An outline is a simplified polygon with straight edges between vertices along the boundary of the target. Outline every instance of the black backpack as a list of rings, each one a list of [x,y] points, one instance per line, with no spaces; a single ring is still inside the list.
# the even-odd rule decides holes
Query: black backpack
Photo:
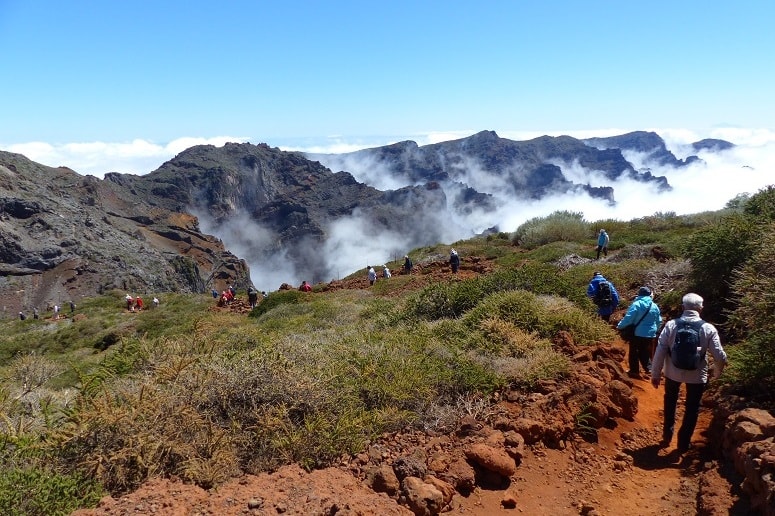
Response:
[[[677,368],[685,370],[697,370],[704,356],[705,352],[701,346],[700,331],[705,321],[701,320],[690,322],[680,317],[676,322],[675,340],[669,351],[673,365]]]
[[[611,286],[608,281],[599,281],[597,291],[594,297],[594,302],[597,306],[601,307],[605,307],[613,305],[613,298]]]

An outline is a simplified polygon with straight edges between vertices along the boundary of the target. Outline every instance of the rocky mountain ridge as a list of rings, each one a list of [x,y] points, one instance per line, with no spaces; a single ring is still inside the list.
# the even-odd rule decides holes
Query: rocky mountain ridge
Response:
[[[45,310],[113,289],[142,294],[169,291],[200,292],[209,285],[225,286],[226,282],[238,280],[248,281],[248,270],[245,262],[227,251],[218,239],[199,230],[197,219],[186,212],[177,212],[150,205],[139,196],[109,181],[104,181],[92,176],[82,176],[67,168],[46,167],[17,154],[0,152],[0,292],[4,300],[3,312],[13,315],[20,311]]]
[[[679,161],[656,133],[639,132],[608,138],[580,140],[568,136],[542,137],[523,142],[500,138],[494,131],[483,131],[466,138],[424,146],[409,141],[340,155],[308,155],[263,145],[229,143],[220,148],[207,145],[190,147],[145,176],[108,172],[103,180],[64,168],[46,167],[17,154],[0,152],[0,296],[4,295],[6,313],[64,302],[116,288],[145,294],[166,291],[200,292],[234,283],[243,288],[260,277],[262,289],[271,290],[284,283],[329,281],[365,265],[382,263],[417,247],[472,236],[488,227],[473,227],[471,221],[493,219],[490,230],[497,230],[497,210],[505,195],[533,201],[558,192],[593,196],[615,203],[614,187],[575,183],[566,177],[565,168],[577,165],[603,175],[611,184],[624,176],[669,190],[667,178],[639,170],[624,157],[627,150],[647,155],[653,162],[680,168],[697,161],[696,155]],[[374,170],[386,175],[394,187],[380,189],[369,183]],[[694,149],[727,149],[730,143],[711,140],[696,143]]]

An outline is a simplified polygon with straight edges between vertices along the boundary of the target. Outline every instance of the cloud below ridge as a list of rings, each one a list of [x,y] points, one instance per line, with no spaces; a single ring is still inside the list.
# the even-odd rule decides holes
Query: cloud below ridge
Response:
[[[660,213],[674,212],[679,215],[719,209],[740,193],[752,194],[775,182],[775,132],[764,129],[727,128],[716,128],[704,137],[684,129],[654,129],[665,141],[668,149],[681,159],[696,153],[702,161],[679,169],[651,164],[643,155],[628,152],[627,157],[636,168],[650,168],[653,175],[664,175],[672,187],[670,192],[659,192],[654,186],[623,178],[613,184],[600,173],[569,163],[559,164],[568,179],[578,184],[614,187],[617,205],[613,206],[584,194],[553,195],[538,201],[515,198],[511,187],[492,174],[486,174],[471,162],[462,173],[470,185],[495,197],[498,207],[495,212],[441,213],[431,222],[443,224],[443,242],[452,243],[496,225],[502,231],[511,231],[530,218],[547,215],[558,210],[581,212],[588,221],[611,219],[628,220]],[[55,166],[65,165],[79,173],[103,177],[105,172],[115,171],[142,175],[155,169],[181,151],[194,145],[207,144],[220,146],[227,142],[246,142],[249,138],[221,136],[210,138],[181,138],[162,145],[143,140],[121,143],[92,142],[61,144],[34,142],[4,146],[4,150],[19,153],[37,162]],[[376,234],[356,215],[332,221],[326,232],[328,239],[320,249],[309,251],[318,253],[328,277],[316,278],[322,281],[339,278],[369,265],[380,265],[406,253],[411,244],[403,234],[383,232]],[[298,271],[279,248],[274,259],[263,261],[254,259],[261,249],[278,247],[277,237],[245,217],[226,226],[216,227],[202,214],[198,214],[204,231],[218,236],[231,251],[249,263],[253,281],[261,290],[275,290],[283,281],[296,286],[302,279],[313,280],[308,271]],[[394,189],[407,186],[373,164],[346,163],[346,169],[359,180],[380,189]],[[279,145],[280,149],[324,153],[342,153],[401,141],[380,142],[375,138],[367,144],[353,144],[340,137],[333,137],[323,144],[301,147]],[[724,139],[737,146],[725,152],[693,151],[690,144],[706,137]],[[422,145],[470,136],[474,133],[439,132],[408,138]],[[627,130],[552,132],[550,136],[566,134],[579,138],[625,134]],[[528,140],[548,133],[498,132],[499,136],[517,140]]]

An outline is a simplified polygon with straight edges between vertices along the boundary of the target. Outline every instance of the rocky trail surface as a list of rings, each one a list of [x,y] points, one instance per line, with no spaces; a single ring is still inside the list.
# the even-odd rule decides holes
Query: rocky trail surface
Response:
[[[624,373],[626,346],[621,340],[589,349],[576,347],[569,335],[561,335],[555,343],[573,357],[574,370],[569,379],[543,384],[538,392],[527,394],[515,391],[502,392],[490,408],[470,411],[449,434],[434,434],[412,431],[386,435],[355,457],[343,457],[338,465],[308,473],[296,465],[286,466],[270,474],[246,475],[208,491],[175,479],[153,479],[126,496],[104,498],[95,509],[76,510],[75,516],[158,514],[162,515],[405,515],[461,514],[486,516],[499,514],[564,515],[691,515],[752,514],[749,498],[739,492],[741,480],[730,465],[720,459],[722,433],[712,421],[715,395],[707,393],[690,451],[682,456],[675,449],[675,441],[667,449],[660,449],[663,388],[654,389],[647,379],[630,379]],[[365,279],[332,284],[332,288],[364,288]],[[443,266],[426,268],[428,274],[444,274]],[[577,419],[581,407],[590,418]],[[682,416],[683,394],[679,402],[678,421]],[[464,268],[462,274],[477,274]]]
[[[337,466],[307,473],[295,465],[287,466],[272,474],[246,475],[209,491],[171,479],[152,479],[135,492],[119,498],[105,497],[96,509],[77,511],[76,516],[148,514],[174,515],[375,514],[457,514],[480,515],[508,514],[587,515],[639,515],[750,514],[749,509],[720,471],[709,442],[710,412],[704,406],[694,440],[695,447],[686,455],[680,457],[674,448],[659,449],[662,391],[654,389],[645,379],[631,382],[638,409],[632,421],[617,418],[611,428],[600,428],[592,440],[573,433],[561,447],[548,447],[541,441],[531,444],[517,443],[519,463],[499,476],[484,468],[470,469],[466,464],[490,459],[492,468],[497,470],[499,444],[511,437],[472,417],[463,419],[454,436],[434,436],[409,433],[386,436],[362,455]],[[514,403],[504,400],[497,406],[505,415],[492,418],[497,421],[514,409]],[[408,477],[416,478],[418,485],[402,488]],[[403,483],[389,472],[404,470]],[[458,492],[469,476],[470,492]],[[427,482],[436,470],[443,471],[434,481]],[[446,469],[433,461],[452,464]],[[489,473],[493,479],[475,478]],[[422,474],[426,482],[421,482],[415,474]],[[477,456],[470,450],[482,448]],[[468,461],[458,459],[467,455]]]

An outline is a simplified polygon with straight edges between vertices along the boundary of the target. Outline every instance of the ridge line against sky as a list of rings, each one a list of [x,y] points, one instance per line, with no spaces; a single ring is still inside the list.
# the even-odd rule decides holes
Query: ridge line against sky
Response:
[[[100,176],[109,171],[146,173],[184,149],[197,143],[261,142],[284,149],[323,152],[343,152],[412,138],[420,145],[468,136],[483,130],[494,130],[502,137],[520,140],[542,135],[611,136],[635,130],[654,130],[664,137],[685,143],[707,137],[725,138],[737,144],[768,145],[775,141],[775,106],[771,92],[775,71],[769,64],[775,51],[770,25],[775,16],[775,2],[768,0],[710,4],[693,0],[642,4],[606,1],[488,2],[475,5],[464,1],[391,2],[380,6],[353,1],[320,2],[310,1],[264,2],[238,0],[215,4],[198,0],[116,2],[0,0],[0,64],[6,73],[0,84],[0,149],[20,153],[38,162]]]

